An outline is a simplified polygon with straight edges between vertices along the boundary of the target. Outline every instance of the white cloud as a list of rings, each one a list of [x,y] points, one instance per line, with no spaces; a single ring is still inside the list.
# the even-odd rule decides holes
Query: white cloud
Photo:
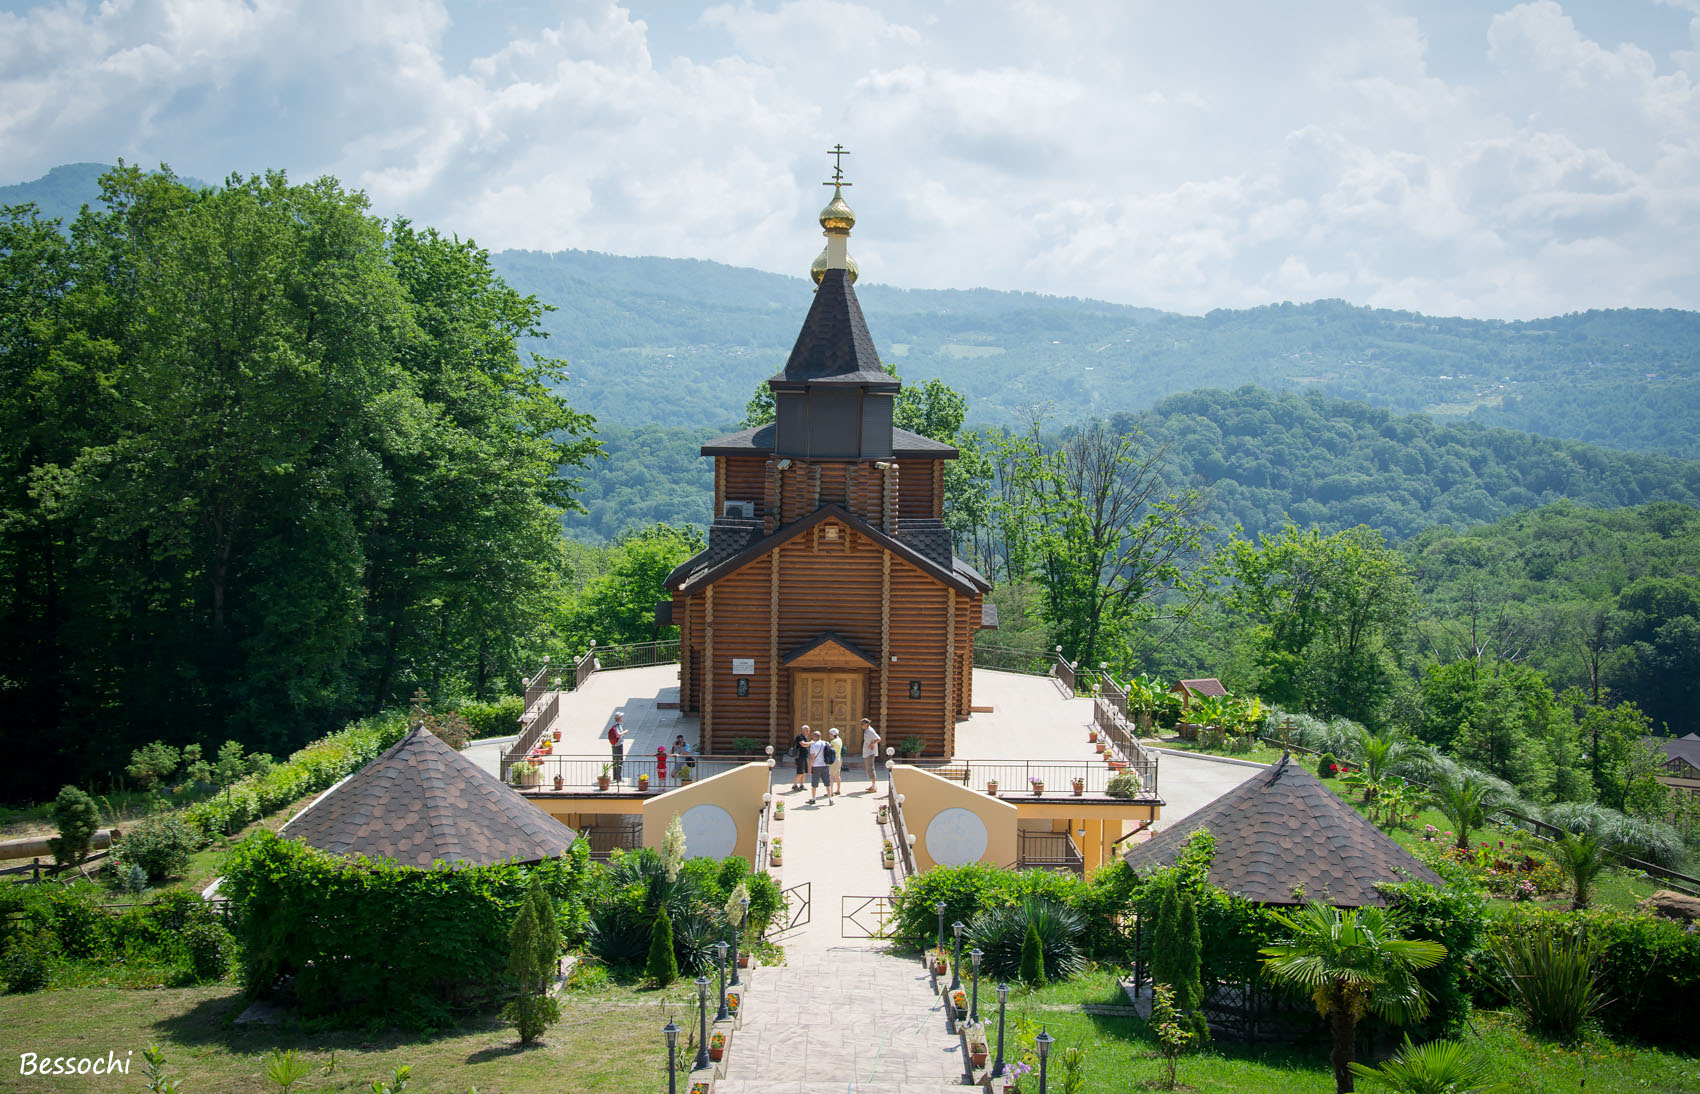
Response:
[[[922,287],[981,285],[1092,296],[1189,311],[1326,295],[1441,313],[1527,317],[1599,305],[1700,306],[1700,0],[1664,0],[1692,13],[1687,41],[1635,40],[1628,23],[1595,41],[1552,0],[1479,11],[1399,2],[1221,6],[1096,3],[739,0],[709,8],[687,26],[607,0],[558,0],[541,19],[504,5],[446,5],[442,0],[174,0],[92,3],[64,0],[0,14],[0,159],[17,181],[69,160],[126,158],[208,178],[280,165],[299,178],[327,171],[371,192],[375,206],[500,247],[573,248],[711,258],[801,274],[820,245],[813,222],[830,143],[844,141],[860,223],[852,247],[869,279]],[[450,63],[465,35],[475,28],[484,55]]]

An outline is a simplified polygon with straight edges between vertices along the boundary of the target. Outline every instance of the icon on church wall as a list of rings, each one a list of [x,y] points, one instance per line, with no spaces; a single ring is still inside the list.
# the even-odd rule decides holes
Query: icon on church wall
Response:
[[[747,697],[749,693],[749,678],[739,678],[736,683],[736,693],[738,697]]]
[[[920,699],[922,692],[922,682],[919,680],[911,680],[909,683],[909,699]]]

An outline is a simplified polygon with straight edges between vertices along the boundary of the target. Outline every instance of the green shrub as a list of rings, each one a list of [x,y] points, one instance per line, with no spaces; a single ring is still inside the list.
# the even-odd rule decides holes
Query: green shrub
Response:
[[[0,957],[0,980],[4,981],[7,991],[19,994],[42,990],[50,984],[57,948],[53,936],[45,930],[31,933],[20,932],[13,934]]]
[[[524,695],[515,694],[502,697],[493,701],[464,700],[452,707],[468,725],[472,739],[511,736],[517,732],[519,719],[523,713]]]
[[[1045,969],[1043,947],[1036,924],[1029,919],[1021,947],[1019,976],[1022,982],[1034,987],[1043,987],[1047,981]]]
[[[1566,931],[1547,928],[1516,932],[1496,939],[1492,947],[1502,991],[1515,1005],[1532,1031],[1569,1043],[1576,1041],[1603,1003],[1599,985],[1598,946],[1584,931]]]
[[[85,792],[75,786],[67,785],[58,794],[52,810],[59,835],[48,842],[58,865],[79,865],[87,858],[93,836],[100,824],[99,811],[93,799]]]
[[[180,750],[157,740],[133,751],[131,761],[125,771],[146,790],[169,779],[176,771],[181,759]]]
[[[528,897],[521,904],[509,936],[510,949],[507,970],[520,994],[504,1009],[504,1016],[515,1025],[522,1044],[529,1044],[560,1018],[559,1002],[551,992],[562,948],[562,938],[556,923],[552,901],[534,878]]]
[[[1079,943],[1085,926],[1080,914],[1056,901],[1033,895],[1017,904],[992,907],[970,919],[964,942],[983,951],[982,975],[994,979],[1017,980],[1032,983],[1066,979],[1086,967]],[[1026,964],[1031,957],[1040,963],[1037,971]],[[1030,938],[1037,947],[1036,953],[1029,953]]]
[[[266,990],[283,977],[293,976],[297,998],[306,1014],[339,1014],[347,1018],[398,1016],[417,1025],[439,1025],[452,1019],[451,1008],[486,1001],[503,989],[513,919],[535,876],[549,893],[562,923],[581,920],[589,848],[580,840],[565,855],[530,866],[505,863],[488,866],[423,870],[386,861],[328,854],[262,829],[241,840],[227,857],[221,889],[231,900],[243,982],[251,994]]]
[[[182,931],[183,953],[189,978],[195,983],[201,984],[224,979],[224,974],[230,971],[230,962],[236,951],[236,941],[225,928],[210,920],[191,924]]]
[[[969,922],[984,910],[1019,905],[1026,897],[1042,897],[1067,907],[1085,906],[1091,899],[1088,883],[1074,876],[1041,870],[1009,871],[980,862],[960,866],[938,867],[906,880],[894,893],[890,935],[897,945],[920,952],[936,943],[937,923],[936,902],[945,902],[945,923]],[[1011,962],[1010,974],[1017,972],[1017,963]],[[1016,957],[1019,945],[1019,936],[1016,940]]]
[[[136,865],[145,872],[150,882],[157,883],[180,875],[186,868],[198,841],[182,813],[161,808],[155,811],[127,831],[114,847],[113,862],[121,867]]]
[[[1473,1007],[1466,981],[1470,969],[1479,963],[1488,922],[1486,900],[1480,889],[1462,880],[1440,888],[1420,882],[1380,885],[1377,890],[1387,899],[1389,913],[1405,938],[1438,942],[1447,949],[1445,958],[1436,966],[1418,971],[1418,980],[1433,999],[1426,1027],[1445,1036],[1456,1037],[1463,1035]]]
[[[651,939],[646,968],[649,976],[659,987],[666,987],[679,977],[679,967],[675,956],[672,925],[666,909],[662,908],[656,916],[651,932]]]
[[[1338,774],[1336,769],[1340,766],[1339,762],[1331,752],[1323,752],[1318,757],[1316,765],[1316,773],[1319,778],[1330,779],[1336,778]]]

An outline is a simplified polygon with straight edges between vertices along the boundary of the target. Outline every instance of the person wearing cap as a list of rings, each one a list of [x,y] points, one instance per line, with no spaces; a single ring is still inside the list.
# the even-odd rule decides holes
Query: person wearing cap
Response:
[[[612,757],[612,780],[617,783],[621,781],[624,752],[624,742],[627,732],[623,724],[623,712],[616,711],[605,735],[611,747]]]
[[[870,792],[877,792],[878,788],[876,775],[878,752],[878,748],[881,738],[869,719],[865,717],[861,721],[862,743],[862,757],[865,773],[869,779],[870,784],[869,788]]]
[[[842,795],[842,771],[844,743],[836,726],[829,729],[829,743],[833,752],[833,759],[829,766],[831,783],[829,789],[829,795]]]

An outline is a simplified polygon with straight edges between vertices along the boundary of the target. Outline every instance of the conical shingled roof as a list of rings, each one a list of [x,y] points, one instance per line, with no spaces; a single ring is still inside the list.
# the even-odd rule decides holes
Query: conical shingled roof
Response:
[[[1340,907],[1385,906],[1386,900],[1374,889],[1375,883],[1417,880],[1443,886],[1443,880],[1310,774],[1286,757],[1125,854],[1123,859],[1136,870],[1171,865],[1189,834],[1207,827],[1215,838],[1215,858],[1208,877],[1213,885],[1257,903],[1282,905],[1317,899]],[[1303,896],[1295,899],[1294,888],[1303,885]]]
[[[901,386],[896,379],[881,369],[877,352],[847,273],[840,269],[826,270],[783,373],[771,380],[776,385],[809,383],[864,385],[895,391]]]
[[[429,731],[416,727],[395,745],[320,798],[289,822],[282,834],[330,852],[392,858],[404,865],[428,868],[437,863],[485,865],[512,860],[531,862],[564,853],[577,835]]]

